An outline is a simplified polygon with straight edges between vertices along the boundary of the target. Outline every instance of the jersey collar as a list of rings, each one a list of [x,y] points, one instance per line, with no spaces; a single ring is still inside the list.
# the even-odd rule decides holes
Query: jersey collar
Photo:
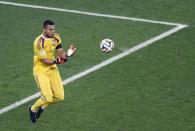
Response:
[[[47,38],[42,34],[41,33],[41,37],[47,40],[50,40],[52,38]]]

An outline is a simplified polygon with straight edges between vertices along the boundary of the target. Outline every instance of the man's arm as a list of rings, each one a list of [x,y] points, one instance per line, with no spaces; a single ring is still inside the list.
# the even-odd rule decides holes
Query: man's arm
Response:
[[[42,59],[42,62],[49,65],[56,64],[62,64],[66,62],[67,60],[68,59],[60,58],[59,55],[56,59],[56,60],[53,61],[48,59],[49,58]]]
[[[57,49],[57,54],[60,58],[67,59],[69,58],[67,57],[70,57],[75,53],[76,49],[77,48],[73,46],[75,45],[70,45],[68,50],[66,54],[66,51],[65,53],[62,47],[59,48],[55,48]]]
[[[50,60],[47,58],[42,59],[42,62],[46,64],[52,65],[53,64],[62,64],[68,60],[68,57],[70,57],[75,53],[76,49],[73,45],[70,45],[70,46],[67,53],[65,52],[64,51],[62,47],[59,48],[58,46],[57,50],[57,54],[58,56],[56,60],[54,61]]]
[[[55,62],[51,60],[50,60],[47,58],[43,59],[42,58],[42,62],[46,64],[53,65],[51,64],[55,64]]]
[[[61,58],[68,58],[67,54],[65,53],[67,52],[64,52],[63,48],[58,48],[57,51],[57,55]]]

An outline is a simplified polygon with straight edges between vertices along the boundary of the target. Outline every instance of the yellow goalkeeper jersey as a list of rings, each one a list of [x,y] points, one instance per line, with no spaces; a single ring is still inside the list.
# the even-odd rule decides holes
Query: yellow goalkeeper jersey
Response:
[[[61,40],[59,35],[56,33],[53,38],[45,38],[43,34],[37,37],[34,42],[34,60],[33,73],[34,75],[43,73],[51,68],[57,68],[56,64],[50,65],[46,64],[42,62],[42,59],[48,58],[50,60],[55,60],[54,53],[56,49],[57,45],[61,44]]]

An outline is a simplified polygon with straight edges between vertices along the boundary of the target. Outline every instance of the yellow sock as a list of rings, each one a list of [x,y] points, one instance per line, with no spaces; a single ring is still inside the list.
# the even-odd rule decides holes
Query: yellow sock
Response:
[[[51,103],[46,102],[48,103],[45,103],[43,106],[42,104],[42,109],[44,109]]]
[[[54,97],[53,100],[54,101],[50,103],[48,102],[47,102],[42,105],[42,109],[44,109],[50,104],[56,103],[56,102],[60,100]]]
[[[57,102],[58,100],[59,102],[59,99],[53,98],[53,101],[51,103],[47,102],[46,103],[42,105],[42,109],[46,108],[49,104],[52,104]]]
[[[33,104],[35,105],[32,105],[31,110],[35,112],[37,111],[39,107],[42,107],[42,109],[46,108],[49,104],[52,104],[58,101],[59,101],[59,99],[53,98],[53,102],[51,103],[48,102],[43,100],[40,98]]]
[[[37,111],[39,107],[43,106],[49,102],[45,101],[43,101],[40,97],[34,104],[31,108],[31,110],[36,112]]]

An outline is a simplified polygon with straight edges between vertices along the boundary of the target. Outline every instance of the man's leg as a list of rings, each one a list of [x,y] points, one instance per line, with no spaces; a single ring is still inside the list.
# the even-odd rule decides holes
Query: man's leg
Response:
[[[40,114],[45,110],[43,109],[49,105],[49,104],[57,102],[59,100],[63,100],[64,98],[64,90],[62,81],[58,70],[56,69],[51,69],[49,72],[48,76],[51,76],[49,77],[51,84],[51,88],[53,95],[53,101],[50,103],[46,103],[42,106],[38,108],[36,116],[37,120],[40,116]]]
[[[36,116],[37,120],[39,118],[41,113],[43,112],[45,107],[52,103],[54,103],[58,101],[59,100],[63,100],[64,98],[64,92],[63,83],[62,83],[60,75],[58,70],[57,69],[53,69],[48,72],[49,74],[48,73],[49,79],[51,84],[51,88],[53,94],[53,101],[49,103],[46,103],[42,106],[38,108]],[[56,87],[54,88],[52,88],[52,87]]]
[[[43,105],[43,107],[47,105],[48,105],[48,104],[53,102],[53,94],[51,89],[49,77],[47,75],[43,74],[39,75],[37,75],[35,76],[35,80],[37,84],[41,91],[41,98],[38,99],[29,110],[30,112],[30,117],[32,122],[36,122],[36,119],[34,118],[38,117],[35,115],[38,115],[39,118],[40,114],[40,113],[38,114],[35,113],[40,110],[40,107],[41,109]]]
[[[35,78],[37,84],[41,91],[41,98],[38,99],[32,107],[33,112],[34,111],[37,111],[38,108],[45,105],[49,105],[47,104],[53,102],[53,94],[51,88],[50,81],[48,76],[44,74],[40,74],[42,75],[36,75]]]
[[[60,73],[59,73],[58,69],[53,69],[52,71],[52,75],[50,75],[51,77],[50,81],[51,79],[51,87],[53,94],[53,101],[64,100],[64,92],[63,83],[61,79]]]

